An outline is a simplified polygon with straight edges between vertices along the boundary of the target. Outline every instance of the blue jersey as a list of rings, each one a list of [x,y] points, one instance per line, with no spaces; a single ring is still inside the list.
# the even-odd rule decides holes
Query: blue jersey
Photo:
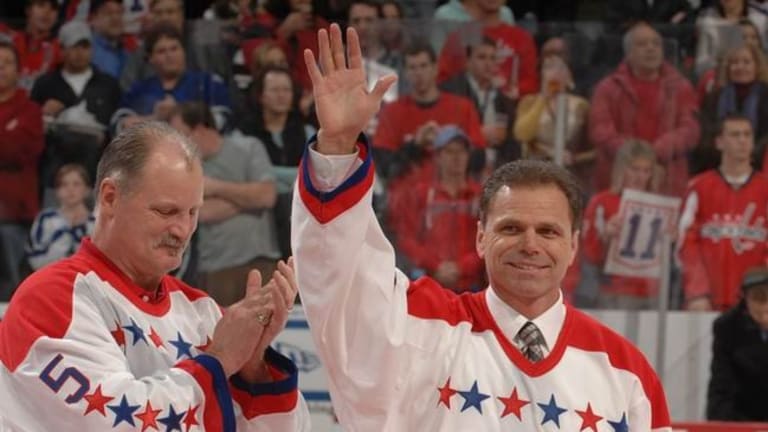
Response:
[[[215,118],[219,129],[224,129],[231,115],[230,102],[228,90],[221,77],[205,72],[195,71],[186,71],[173,89],[167,90],[163,88],[160,79],[154,76],[135,83],[123,97],[119,108],[113,116],[112,122],[119,132],[120,128],[119,124],[123,118],[133,115],[147,116],[153,113],[155,105],[169,95],[178,103],[194,101],[203,102],[209,106]]]

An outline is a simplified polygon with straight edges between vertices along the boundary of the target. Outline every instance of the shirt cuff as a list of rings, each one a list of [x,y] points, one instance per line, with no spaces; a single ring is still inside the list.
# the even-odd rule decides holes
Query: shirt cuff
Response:
[[[334,190],[348,178],[361,166],[363,162],[359,157],[359,148],[356,148],[354,153],[342,155],[325,155],[315,150],[316,143],[311,143],[309,147],[310,165],[310,174],[312,178],[312,184],[319,190],[323,192],[328,192]]]

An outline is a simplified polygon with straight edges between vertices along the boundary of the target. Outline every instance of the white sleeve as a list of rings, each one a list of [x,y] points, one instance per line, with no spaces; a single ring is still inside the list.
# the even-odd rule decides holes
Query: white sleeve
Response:
[[[341,422],[352,430],[380,430],[399,400],[397,394],[407,376],[409,351],[404,344],[407,321],[407,292],[409,281],[395,266],[394,250],[383,233],[371,206],[374,169],[367,142],[363,138],[357,155],[330,157],[321,155],[311,150],[300,166],[298,186],[294,193],[292,220],[292,240],[298,283],[302,301],[318,353],[329,374],[329,385],[336,412]],[[390,423],[384,429],[395,430]]]
[[[354,154],[344,155],[325,155],[320,153],[315,150],[314,145],[309,145],[310,158],[309,171],[313,185],[323,192],[329,192],[341,185],[356,170],[363,164],[359,157],[359,149],[356,150]]]

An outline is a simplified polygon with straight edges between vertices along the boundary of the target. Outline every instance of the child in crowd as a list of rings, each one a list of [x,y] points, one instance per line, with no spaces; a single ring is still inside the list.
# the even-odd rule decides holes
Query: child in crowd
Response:
[[[32,269],[36,270],[46,265],[73,254],[78,248],[82,238],[92,232],[94,223],[94,216],[86,203],[91,192],[90,181],[86,170],[83,166],[76,164],[65,164],[58,169],[55,179],[55,189],[59,207],[46,209],[41,212],[36,218],[31,229],[27,251],[28,261]]]

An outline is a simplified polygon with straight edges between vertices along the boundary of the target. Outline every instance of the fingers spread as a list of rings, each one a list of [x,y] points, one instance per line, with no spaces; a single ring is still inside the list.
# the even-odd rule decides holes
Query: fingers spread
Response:
[[[352,69],[362,69],[363,65],[361,49],[358,35],[355,29],[351,27],[347,27],[347,48],[349,63],[349,67]]]
[[[318,32],[318,47],[319,51],[320,63],[322,70],[323,74],[328,74],[335,71],[334,60],[331,51],[330,43],[327,30],[321,28]]]
[[[322,79],[322,74],[320,70],[317,65],[314,55],[310,49],[304,49],[304,56],[305,64],[307,68],[310,78],[314,87],[320,84]]]
[[[396,82],[398,76],[392,75],[387,75],[387,76],[380,78],[377,82],[374,88],[371,93],[380,103],[388,89]]]
[[[341,30],[338,24],[333,23],[330,28],[330,44],[336,71],[346,69],[346,60],[344,52],[344,48],[342,40]]]

